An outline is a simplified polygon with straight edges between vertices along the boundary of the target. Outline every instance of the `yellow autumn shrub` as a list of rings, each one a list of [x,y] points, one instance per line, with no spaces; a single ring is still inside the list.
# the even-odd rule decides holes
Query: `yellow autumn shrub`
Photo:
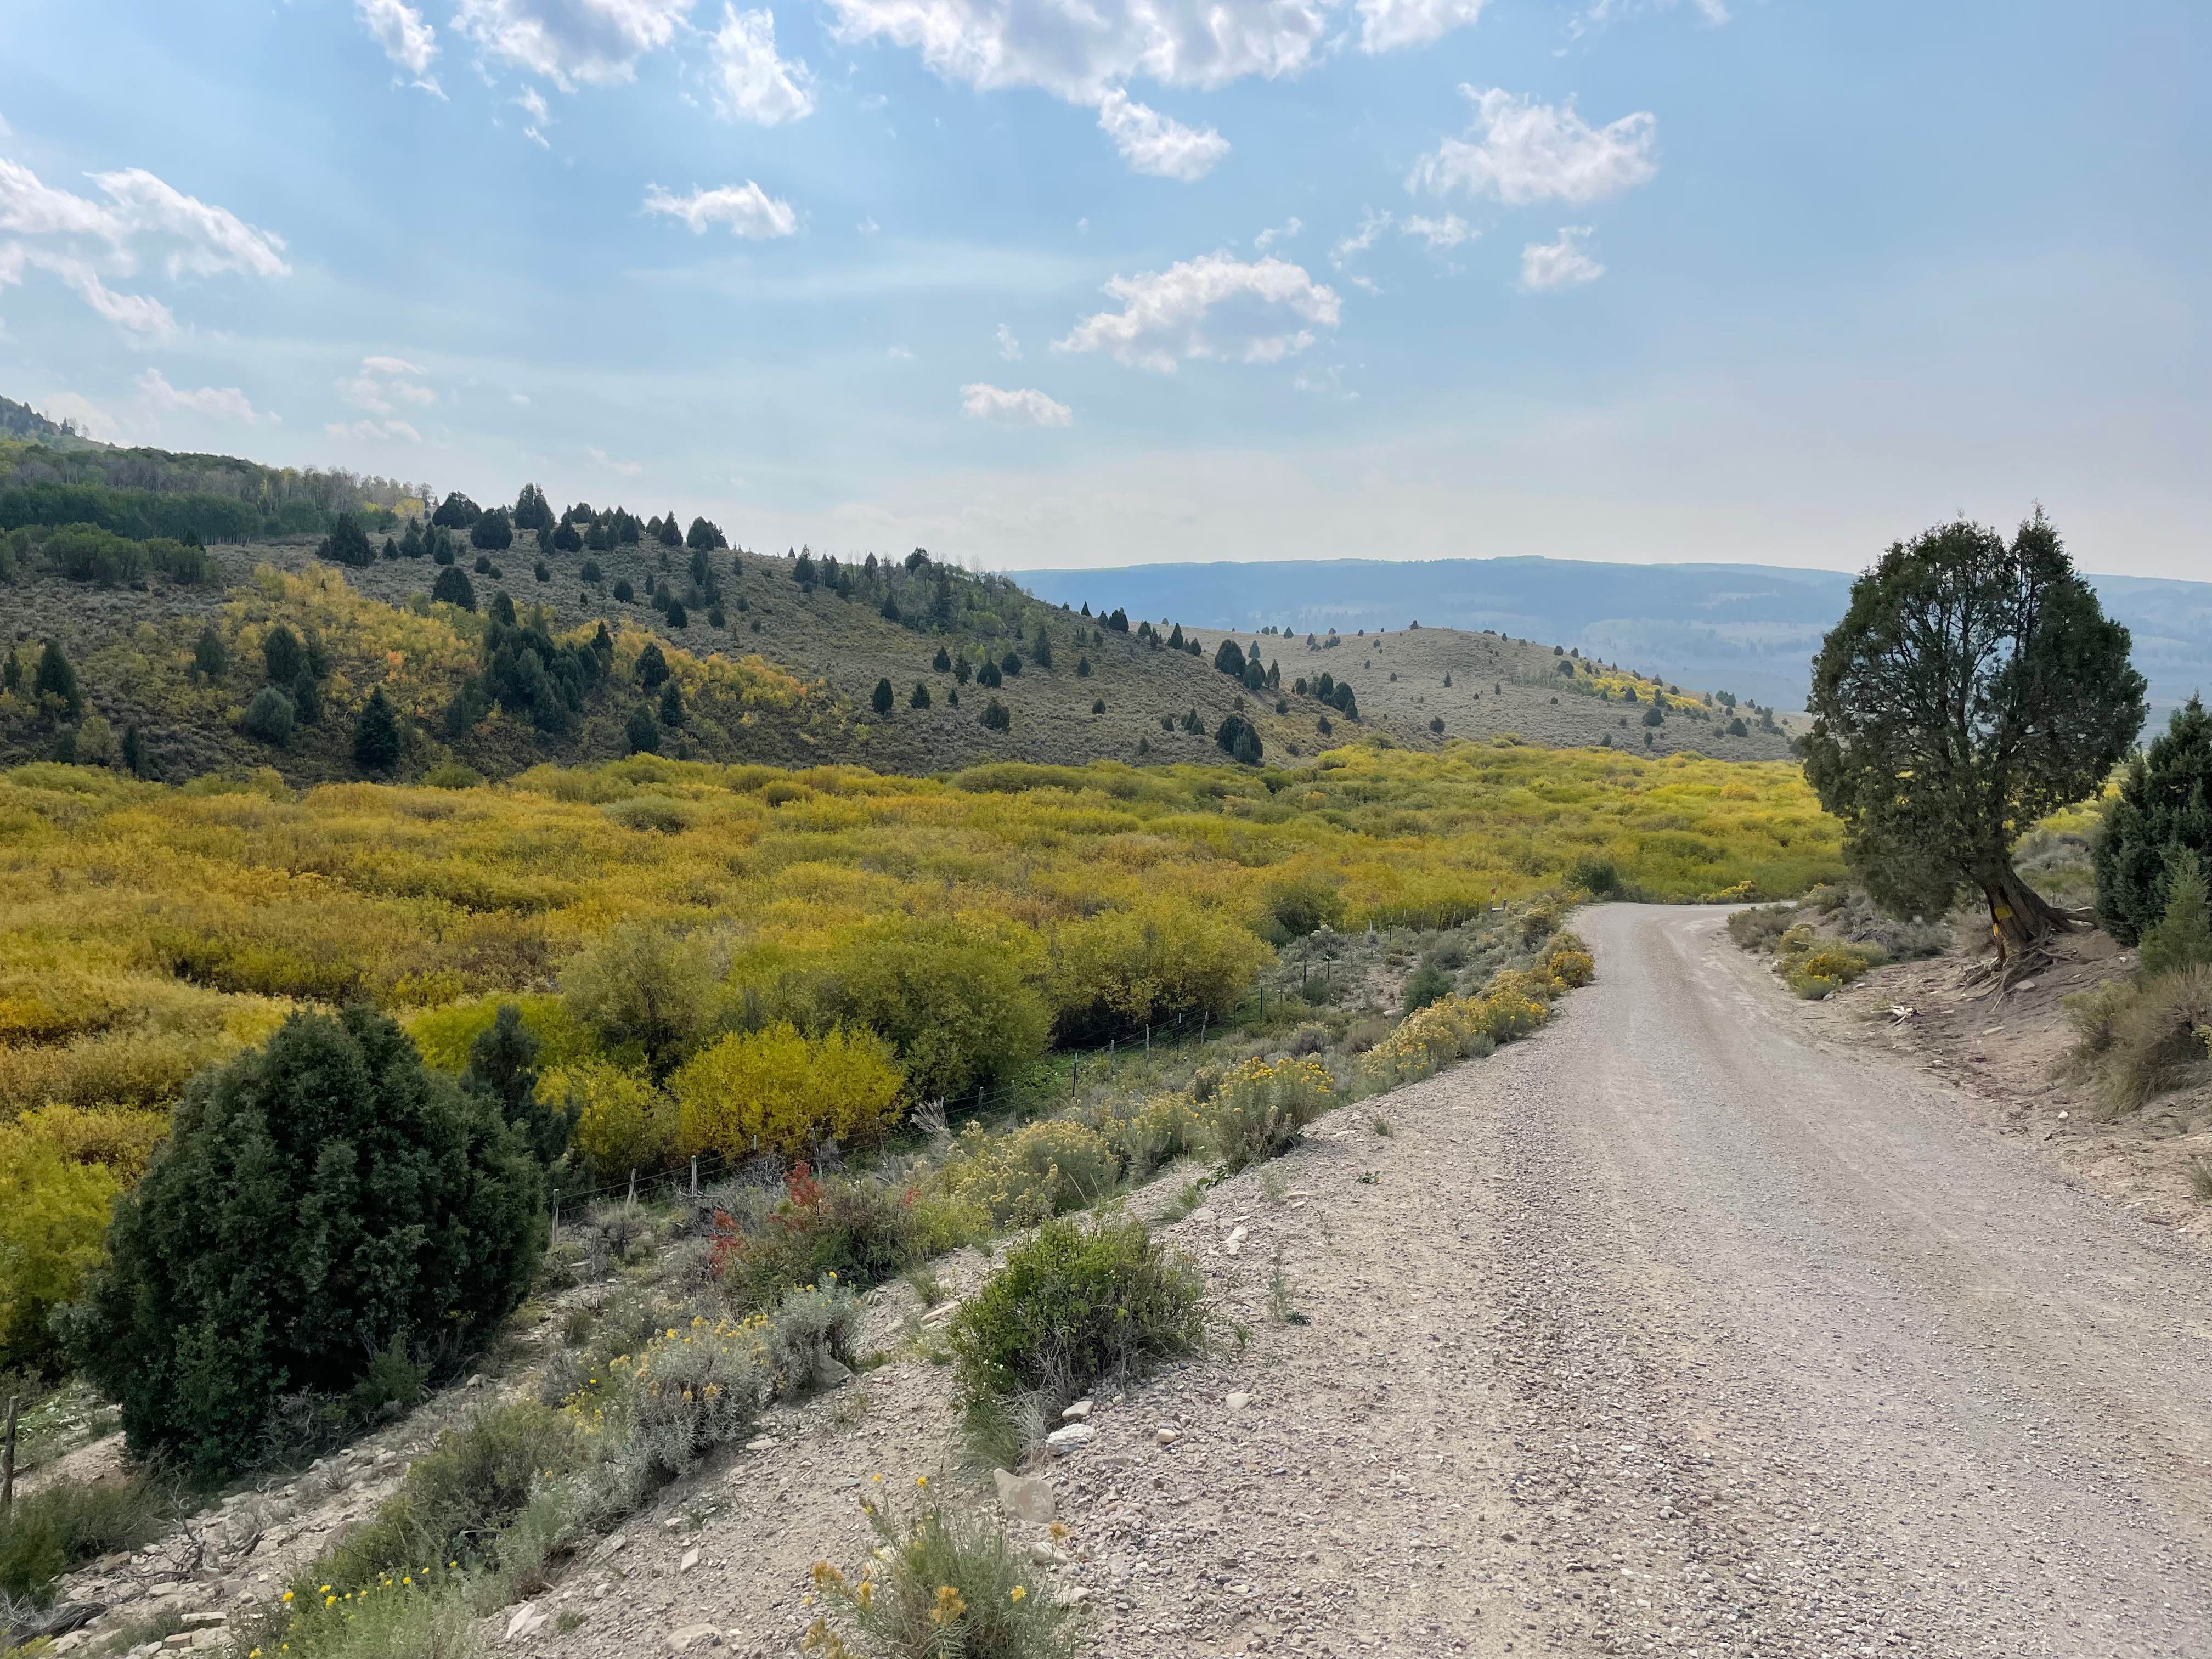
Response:
[[[53,1347],[46,1321],[53,1308],[76,1297],[87,1276],[104,1259],[106,1234],[112,1202],[125,1183],[114,1167],[72,1156],[64,1138],[26,1129],[21,1120],[0,1131],[0,1370],[39,1361]]]
[[[1304,1127],[1338,1103],[1334,1079],[1328,1067],[1311,1057],[1294,1057],[1270,1062],[1255,1058],[1242,1060],[1226,1071],[1201,1109],[1205,1139],[1210,1151],[1232,1170],[1279,1154],[1297,1142]]]
[[[1233,1008],[1271,955],[1268,947],[1238,921],[1176,895],[1153,895],[1069,922],[1053,933],[1047,981],[1062,1042],[1100,1042],[1146,1024],[1165,1024],[1179,1018],[1194,1024],[1202,1013],[1217,1022]]]
[[[1119,1164],[1112,1146],[1101,1132],[1071,1120],[1046,1118],[1006,1134],[990,1137],[973,1124],[961,1137],[954,1155],[945,1166],[940,1179],[954,1196],[981,1206],[1000,1225],[1035,1225],[1054,1215],[1095,1203],[1112,1190],[1119,1176]]]
[[[522,1024],[540,1043],[536,1063],[541,1073],[595,1056],[599,1048],[594,1035],[574,1018],[562,998],[548,994],[493,996],[427,1009],[402,1022],[428,1065],[456,1075],[466,1069],[470,1050],[477,1037],[491,1026],[501,1005],[512,1002],[519,1007]]]
[[[736,1159],[760,1148],[797,1153],[823,1136],[849,1144],[874,1139],[896,1124],[902,1109],[905,1080],[888,1043],[872,1034],[835,1027],[818,1037],[805,1036],[786,1020],[759,1031],[727,1034],[685,1062],[669,1080],[677,1110],[677,1148],[681,1154],[710,1152]]]
[[[580,1109],[571,1144],[596,1178],[611,1180],[630,1170],[665,1167],[677,1158],[677,1109],[674,1101],[641,1073],[596,1059],[581,1059],[541,1072],[537,1091],[538,1099],[553,1103],[572,1103]]]

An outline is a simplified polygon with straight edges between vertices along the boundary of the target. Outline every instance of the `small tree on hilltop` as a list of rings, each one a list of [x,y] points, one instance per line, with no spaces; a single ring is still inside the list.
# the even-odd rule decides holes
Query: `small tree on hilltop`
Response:
[[[175,1114],[168,1141],[136,1189],[118,1201],[109,1236],[110,1262],[70,1316],[64,1333],[76,1362],[118,1403],[134,1451],[173,1450],[204,1474],[223,1474],[254,1459],[267,1413],[287,1393],[347,1391],[380,1352],[420,1344],[461,1352],[521,1301],[546,1241],[544,1170],[490,1103],[428,1071],[407,1036],[382,1012],[356,1006],[337,1015],[294,1015],[266,1045],[193,1079]]]
[[[2130,760],[2116,796],[2108,804],[2093,854],[2097,877],[2097,915],[2101,925],[2124,945],[2136,943],[2164,912],[2172,853],[2179,848],[2203,857],[2212,853],[2212,717],[2195,696],[2170,718],[2168,729]]]
[[[1845,856],[1877,900],[1906,913],[1940,914],[1961,884],[1977,887],[1986,902],[2002,963],[2014,964],[2069,920],[2027,885],[2012,865],[2012,848],[2021,829],[2096,792],[2126,751],[2143,720],[2145,682],[2129,663],[2129,631],[2106,618],[2039,510],[2008,545],[1996,532],[1961,520],[1894,545],[1854,586],[1847,616],[1826,637],[1814,665],[1811,732],[1801,741],[1808,778],[1825,805],[1846,823]]]
[[[470,527],[471,544],[478,549],[494,551],[504,550],[511,546],[514,539],[513,527],[505,510],[495,507],[477,519]]]
[[[664,546],[672,548],[682,545],[684,541],[683,533],[678,527],[675,515],[672,510],[661,520],[658,538]]]
[[[377,553],[362,527],[349,513],[340,513],[332,531],[318,550],[320,556],[337,562],[356,568],[368,566],[375,562]]]
[[[431,592],[432,600],[453,604],[464,610],[471,611],[475,610],[475,597],[472,585],[467,574],[456,565],[447,565],[441,569]]]

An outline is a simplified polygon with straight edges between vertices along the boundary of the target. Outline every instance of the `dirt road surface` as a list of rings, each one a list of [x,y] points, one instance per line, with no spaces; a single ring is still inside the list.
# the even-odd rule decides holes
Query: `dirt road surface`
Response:
[[[1816,1032],[1769,974],[1728,945],[1719,910],[1608,906],[1578,916],[1601,973],[1540,1036],[1341,1115],[1267,1177],[1248,1171],[1170,1232],[1200,1259],[1250,1342],[1101,1407],[1097,1441],[1056,1470],[1097,1607],[1095,1651],[1128,1656],[1264,1653],[2100,1656],[2212,1655],[2212,1322],[2199,1250],[2075,1188],[2032,1150],[1974,1127],[1955,1097],[1893,1059]],[[1285,1295],[1308,1325],[1268,1317],[1276,1273]]]

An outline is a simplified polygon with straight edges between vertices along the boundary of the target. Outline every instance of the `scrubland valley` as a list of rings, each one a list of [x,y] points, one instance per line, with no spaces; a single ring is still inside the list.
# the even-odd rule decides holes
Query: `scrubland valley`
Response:
[[[1778,1496],[1784,1470],[1856,1438],[1842,1386],[1776,1414],[1830,1359],[1761,1381],[1728,1322],[1795,1335],[1773,1272],[1827,1195],[1822,1117],[1936,1142],[1944,1177],[2009,1183],[2020,1215],[2093,1230],[2100,1263],[2137,1249],[1994,1149],[2008,1129],[2201,1234],[2212,931],[2202,871],[2212,726],[2193,703],[2141,753],[2142,683],[2039,516],[2013,543],[1958,525],[1891,550],[1824,650],[1803,719],[1523,641],[1441,629],[1206,639],[1100,600],[1060,608],[937,558],[740,551],[711,523],[520,496],[512,509],[219,459],[113,452],[17,420],[0,487],[7,641],[0,809],[0,1391],[20,1401],[15,1497],[0,1522],[6,1638],[33,1652],[337,1659],[702,1650],[878,1656],[1639,1650],[1694,1636],[1713,1652],[1958,1651],[2042,1628],[2025,1585],[1991,1624],[1971,1593],[1900,1586],[1895,1516],[1817,1471],[1846,1528]],[[2072,677],[2008,768],[2005,796],[1911,787],[1868,676],[1895,669],[1876,589],[1897,573],[1981,583],[2041,581]],[[2010,1107],[1957,1035],[1977,1018],[2020,1063]],[[1703,1367],[1759,1439],[1735,1444],[1688,1376]],[[1933,1398],[1955,1377],[1922,1350],[1898,1375]],[[1887,1238],[1856,1187],[1832,1235]],[[2082,1150],[2127,1136],[2129,1175]]]

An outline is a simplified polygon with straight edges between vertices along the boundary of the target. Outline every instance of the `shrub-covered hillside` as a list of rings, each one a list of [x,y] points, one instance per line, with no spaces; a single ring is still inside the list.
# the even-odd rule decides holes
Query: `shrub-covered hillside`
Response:
[[[1218,636],[1084,604],[1072,611],[916,550],[891,558],[745,552],[706,520],[577,502],[558,512],[534,484],[505,508],[450,495],[435,508],[391,480],[264,468],[234,459],[118,450],[27,425],[24,437],[0,441],[0,588],[12,626],[0,643],[0,762],[78,758],[169,781],[268,764],[294,782],[422,775],[444,764],[503,777],[539,763],[583,764],[643,750],[726,763],[860,763],[879,770],[933,773],[1000,759],[1054,764],[1297,762],[1362,732],[1427,750],[1464,737],[1768,760],[1787,754],[1789,733],[1755,711],[1498,635],[1413,629],[1397,635]]]

